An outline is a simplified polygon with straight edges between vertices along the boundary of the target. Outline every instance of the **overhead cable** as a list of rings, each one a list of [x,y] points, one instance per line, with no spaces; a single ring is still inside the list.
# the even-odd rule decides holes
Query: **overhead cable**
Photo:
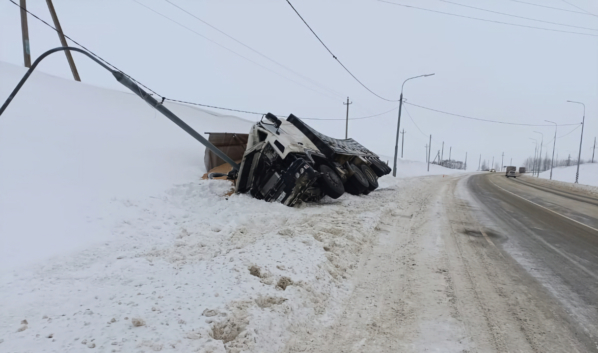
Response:
[[[329,88],[322,84],[294,70],[271,58],[246,44],[228,34],[216,27],[194,14],[182,7],[174,3],[169,0],[165,0],[166,2],[182,11],[206,25],[222,34],[232,40],[243,46],[264,58],[279,66],[300,77],[310,82],[319,87],[339,96],[343,96],[342,94],[334,90]]]
[[[432,111],[443,114],[458,117],[473,120],[493,123],[510,125],[525,126],[552,126],[554,125],[542,124],[533,124],[517,123],[501,121],[486,119],[471,117],[463,115],[448,112],[440,110],[427,107],[412,103],[408,102],[403,103],[406,104],[417,107],[427,110]],[[578,124],[559,124],[559,126],[569,126],[576,125]]]
[[[566,0],[561,0],[565,3],[569,5],[582,11],[587,14],[594,16],[598,16],[598,15],[592,13]]]
[[[356,120],[367,119],[381,116],[385,114],[389,113],[398,109],[400,107],[395,107],[390,110],[380,113],[373,115],[355,118],[350,118],[347,120]],[[300,119],[307,120],[340,120],[344,121],[348,119],[345,118],[302,118]]]
[[[162,96],[147,86],[136,80],[101,57],[83,45],[73,39],[69,36],[63,32],[59,31],[53,26],[47,22],[23,7],[22,7],[13,0],[8,0],[13,4],[25,11],[30,15],[43,23],[58,33],[60,33],[66,38],[80,47],[84,49],[99,60],[116,70],[120,72],[139,85],[145,88],[156,95],[162,97]]]
[[[292,82],[316,93],[324,95],[338,102],[338,98],[333,97],[326,93],[316,90],[301,83],[279,73],[246,57],[223,45],[211,39],[192,29],[169,17],[136,0],[132,0],[136,3],[144,7],[158,15],[193,33],[218,46],[258,66],[276,75],[286,79]]]
[[[574,28],[594,31],[598,31],[598,29],[596,29],[585,27],[565,24],[554,22],[537,19],[521,16],[500,12],[481,8],[463,4],[454,2],[447,0],[436,0],[438,1],[454,5],[486,12],[507,16],[532,21],[550,24],[568,27]]]
[[[586,12],[574,11],[560,8],[543,5],[528,2],[519,0],[508,0],[510,1],[518,3],[545,8],[555,10],[584,15],[594,15]]]
[[[480,21],[512,26],[533,29],[571,34],[585,36],[598,37],[598,35],[594,34],[585,33],[552,29],[548,28],[531,26],[519,24],[505,22],[485,19],[469,16],[462,15],[451,13],[419,7],[403,4],[382,0],[377,0],[377,1],[397,6],[425,11],[434,13],[447,15],[455,17],[470,19]]]
[[[425,137],[428,138],[426,137],[430,136],[424,133],[423,132],[415,122],[411,115],[407,109],[407,107],[404,107],[405,111],[406,111],[408,116],[413,123],[421,134]]]
[[[350,75],[363,87],[368,91],[377,97],[383,100],[391,102],[397,102],[400,100],[394,100],[385,98],[379,95],[373,91],[368,87],[351,72],[338,58],[328,47],[320,38],[316,33],[309,25],[306,21],[292,4],[289,0],[285,0],[291,7],[298,16],[318,40],[331,55],[343,68]]]

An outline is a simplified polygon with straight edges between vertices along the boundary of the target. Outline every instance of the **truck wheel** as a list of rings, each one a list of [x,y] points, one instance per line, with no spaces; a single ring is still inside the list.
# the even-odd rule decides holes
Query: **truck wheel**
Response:
[[[358,167],[353,164],[349,164],[349,167],[353,173],[353,174],[348,180],[345,185],[345,190],[351,194],[356,195],[361,195],[364,191],[368,190],[369,184],[368,180],[359,167]]]
[[[325,194],[334,199],[336,199],[343,195],[345,191],[342,180],[338,174],[331,168],[326,165],[320,165],[319,170],[322,175],[321,175],[320,179],[323,190]]]
[[[387,172],[387,171],[384,164],[374,160],[375,161],[372,161],[371,169],[375,172],[378,177],[381,177],[388,173]]]
[[[368,188],[369,191],[372,191],[378,188],[379,186],[375,172],[369,166],[365,164],[361,165],[361,170],[365,176],[367,180],[369,185]]]

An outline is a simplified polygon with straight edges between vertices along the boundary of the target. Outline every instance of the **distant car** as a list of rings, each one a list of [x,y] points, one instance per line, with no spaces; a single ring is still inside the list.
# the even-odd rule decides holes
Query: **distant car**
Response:
[[[516,178],[516,167],[512,166],[507,166],[506,169],[506,176],[507,178],[511,177]]]
[[[519,169],[519,173],[522,174],[526,173],[526,168],[524,167],[520,167]]]
[[[494,169],[490,169],[490,172],[496,172],[496,170]]]

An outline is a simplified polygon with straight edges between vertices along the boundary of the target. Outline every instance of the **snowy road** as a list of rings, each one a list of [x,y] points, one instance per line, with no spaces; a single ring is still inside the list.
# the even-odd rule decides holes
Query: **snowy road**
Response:
[[[381,220],[378,229],[378,241],[371,251],[363,254],[358,271],[354,279],[355,290],[345,304],[342,315],[332,324],[298,328],[285,348],[286,352],[587,352],[598,351],[596,343],[596,280],[561,255],[594,264],[586,269],[596,275],[596,258],[598,234],[589,231],[577,233],[579,229],[545,210],[504,191],[497,186],[531,197],[537,202],[553,202],[552,198],[563,197],[524,185],[497,175],[471,175],[467,176],[411,179],[415,192],[401,195],[403,208]],[[585,203],[579,207],[586,220],[598,214],[591,204]],[[566,249],[545,243],[558,241],[571,238],[578,239]],[[568,197],[568,202],[561,202],[559,207],[577,209],[576,201]],[[547,239],[537,240],[536,227],[552,229],[540,234]]]

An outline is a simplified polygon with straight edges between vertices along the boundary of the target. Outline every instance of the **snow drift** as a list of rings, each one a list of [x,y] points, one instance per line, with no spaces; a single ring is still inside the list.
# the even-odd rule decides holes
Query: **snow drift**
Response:
[[[294,329],[315,321],[325,323],[339,316],[340,303],[352,292],[351,277],[360,254],[376,241],[377,225],[382,217],[398,211],[400,198],[410,196],[405,180],[386,177],[380,179],[381,188],[364,197],[344,195],[339,199],[293,208],[257,200],[245,195],[225,196],[232,186],[224,181],[202,180],[204,147],[132,94],[107,90],[35,72],[0,120],[0,298],[0,351],[77,352],[90,348],[106,352],[161,351],[239,352],[243,351],[278,352]],[[253,122],[176,104],[168,107],[199,132],[227,131],[246,132]],[[6,97],[25,70],[0,62],[0,97]],[[400,163],[401,175],[427,175],[424,163]],[[434,173],[456,172],[435,166]]]

